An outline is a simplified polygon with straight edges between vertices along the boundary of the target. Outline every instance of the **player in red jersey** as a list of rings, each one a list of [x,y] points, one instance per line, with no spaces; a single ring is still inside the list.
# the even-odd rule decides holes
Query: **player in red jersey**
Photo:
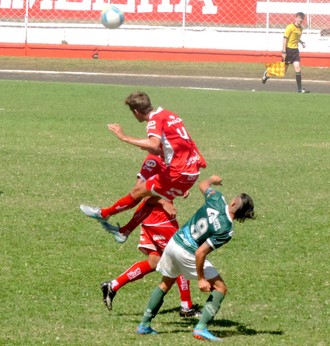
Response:
[[[176,210],[170,202],[176,197],[184,195],[194,184],[197,180],[200,172],[200,168],[205,168],[206,164],[196,145],[187,131],[181,118],[173,112],[162,108],[154,109],[148,95],[143,92],[137,92],[131,94],[126,98],[125,103],[139,122],[147,121],[147,130],[148,138],[137,138],[126,135],[119,124],[108,124],[109,130],[115,134],[119,140],[130,144],[153,153],[161,153],[164,159],[166,167],[163,172],[134,187],[129,194],[120,199],[111,206],[107,208],[97,208],[84,205],[80,207],[84,214],[101,222],[106,222],[109,217],[123,211],[133,208],[145,197],[150,197],[143,201],[127,225],[113,230],[116,240],[120,242],[126,241],[127,237],[151,212],[154,206],[161,197],[163,208],[172,216],[176,216]]]
[[[140,239],[138,247],[141,252],[148,256],[147,260],[136,262],[116,278],[110,281],[104,282],[100,285],[103,293],[103,300],[108,309],[112,311],[112,302],[116,294],[120,288],[129,283],[140,279],[155,270],[165,247],[173,235],[179,228],[176,218],[171,218],[164,210],[160,204],[156,204],[152,212],[143,222],[141,226]],[[181,275],[176,280],[179,289],[181,301],[180,317],[197,317],[201,314],[198,309],[198,305],[193,305],[190,293],[190,283]],[[165,167],[164,163],[160,156],[149,154],[146,158],[138,175],[136,185],[140,184],[157,173],[162,171]],[[109,223],[101,223],[108,232],[109,228]]]

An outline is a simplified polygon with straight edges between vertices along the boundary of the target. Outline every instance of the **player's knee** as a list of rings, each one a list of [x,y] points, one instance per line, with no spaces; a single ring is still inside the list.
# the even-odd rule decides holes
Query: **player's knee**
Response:
[[[176,281],[176,279],[165,277],[163,275],[162,281],[159,286],[162,291],[166,293],[171,289],[173,285]]]
[[[226,285],[224,283],[223,287],[223,291],[222,292],[224,296],[227,294],[228,289]]]
[[[152,251],[149,253],[148,262],[152,270],[155,270],[160,259],[160,258],[159,254],[156,251]]]
[[[222,280],[218,280],[214,285],[214,289],[220,292],[225,296],[227,293],[228,289],[226,285]]]
[[[135,186],[134,186],[132,190],[130,192],[131,196],[136,200],[140,200],[141,199],[145,196],[147,195],[148,191],[146,189],[145,184],[140,184]]]

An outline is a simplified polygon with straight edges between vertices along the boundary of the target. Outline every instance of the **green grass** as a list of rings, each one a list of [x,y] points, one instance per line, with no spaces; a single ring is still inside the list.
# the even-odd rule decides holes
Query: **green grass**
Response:
[[[126,244],[117,245],[96,223],[83,216],[79,210],[80,203],[105,206],[130,190],[145,153],[120,142],[106,129],[107,122],[119,122],[130,135],[145,136],[145,125],[137,123],[122,102],[133,89],[127,86],[0,81],[1,157],[1,308],[1,328],[0,345],[177,345],[197,345],[202,343],[193,339],[191,333],[195,320],[180,320],[178,315],[179,297],[176,287],[171,291],[153,325],[160,335],[142,337],[135,335],[135,329],[141,318],[150,293],[161,278],[157,272],[124,287],[116,296],[113,311],[109,314],[103,305],[98,285],[101,281],[115,277],[135,261],[144,258],[137,249],[138,231],[134,232]],[[220,250],[211,254],[210,259],[222,274],[229,288],[229,293],[209,330],[226,338],[226,345],[329,345],[329,170],[329,116],[330,102],[327,94],[312,94],[302,97],[293,93],[263,93],[189,90],[185,89],[148,87],[144,90],[149,93],[155,106],[160,105],[180,114],[208,162],[208,168],[200,174],[202,179],[212,174],[220,174],[225,182],[222,190],[228,199],[240,192],[248,192],[255,199],[257,220],[236,226],[234,239]],[[183,223],[202,202],[202,196],[194,187],[188,200],[177,200],[179,223]],[[203,305],[207,296],[197,290],[196,282],[192,282],[191,287],[194,302]],[[124,223],[132,213],[127,212],[114,217],[112,221]]]
[[[181,76],[183,75],[194,76],[231,77],[260,78],[265,69],[265,65],[261,63],[201,62],[154,61],[126,60],[110,60],[102,59],[98,60],[86,59],[62,59],[64,58],[55,59],[24,57],[6,57],[0,56],[0,65],[3,70],[10,69],[64,71],[103,73],[121,73],[144,74],[153,74]],[[328,68],[310,67],[305,66],[302,60],[303,80],[313,80],[330,81],[330,73],[328,73]],[[289,68],[285,78],[295,78],[294,68]]]

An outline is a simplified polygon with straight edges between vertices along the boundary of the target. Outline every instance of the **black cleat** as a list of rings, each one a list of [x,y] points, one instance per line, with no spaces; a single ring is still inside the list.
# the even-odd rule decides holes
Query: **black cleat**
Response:
[[[180,317],[187,318],[198,318],[200,317],[202,313],[201,312],[198,304],[194,304],[190,309],[185,309],[181,307],[180,311],[179,313]]]
[[[111,282],[105,282],[101,283],[100,287],[103,293],[103,301],[104,303],[107,307],[110,312],[112,309],[112,301],[116,294],[116,291],[113,291],[112,288]]]
[[[298,89],[297,92],[300,93],[310,93],[310,91],[303,88],[302,89]]]

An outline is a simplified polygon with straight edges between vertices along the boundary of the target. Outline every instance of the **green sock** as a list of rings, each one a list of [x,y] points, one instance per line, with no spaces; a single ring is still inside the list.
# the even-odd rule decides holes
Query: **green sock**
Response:
[[[164,296],[167,294],[158,287],[156,288],[155,288],[150,297],[149,301],[145,310],[143,318],[141,324],[142,325],[146,327],[150,327],[151,321],[157,314],[159,310],[163,303]]]
[[[214,290],[210,295],[202,311],[202,315],[198,323],[195,327],[195,329],[201,330],[207,328],[208,323],[213,320],[214,317],[220,308],[221,303],[225,297],[221,292]]]

